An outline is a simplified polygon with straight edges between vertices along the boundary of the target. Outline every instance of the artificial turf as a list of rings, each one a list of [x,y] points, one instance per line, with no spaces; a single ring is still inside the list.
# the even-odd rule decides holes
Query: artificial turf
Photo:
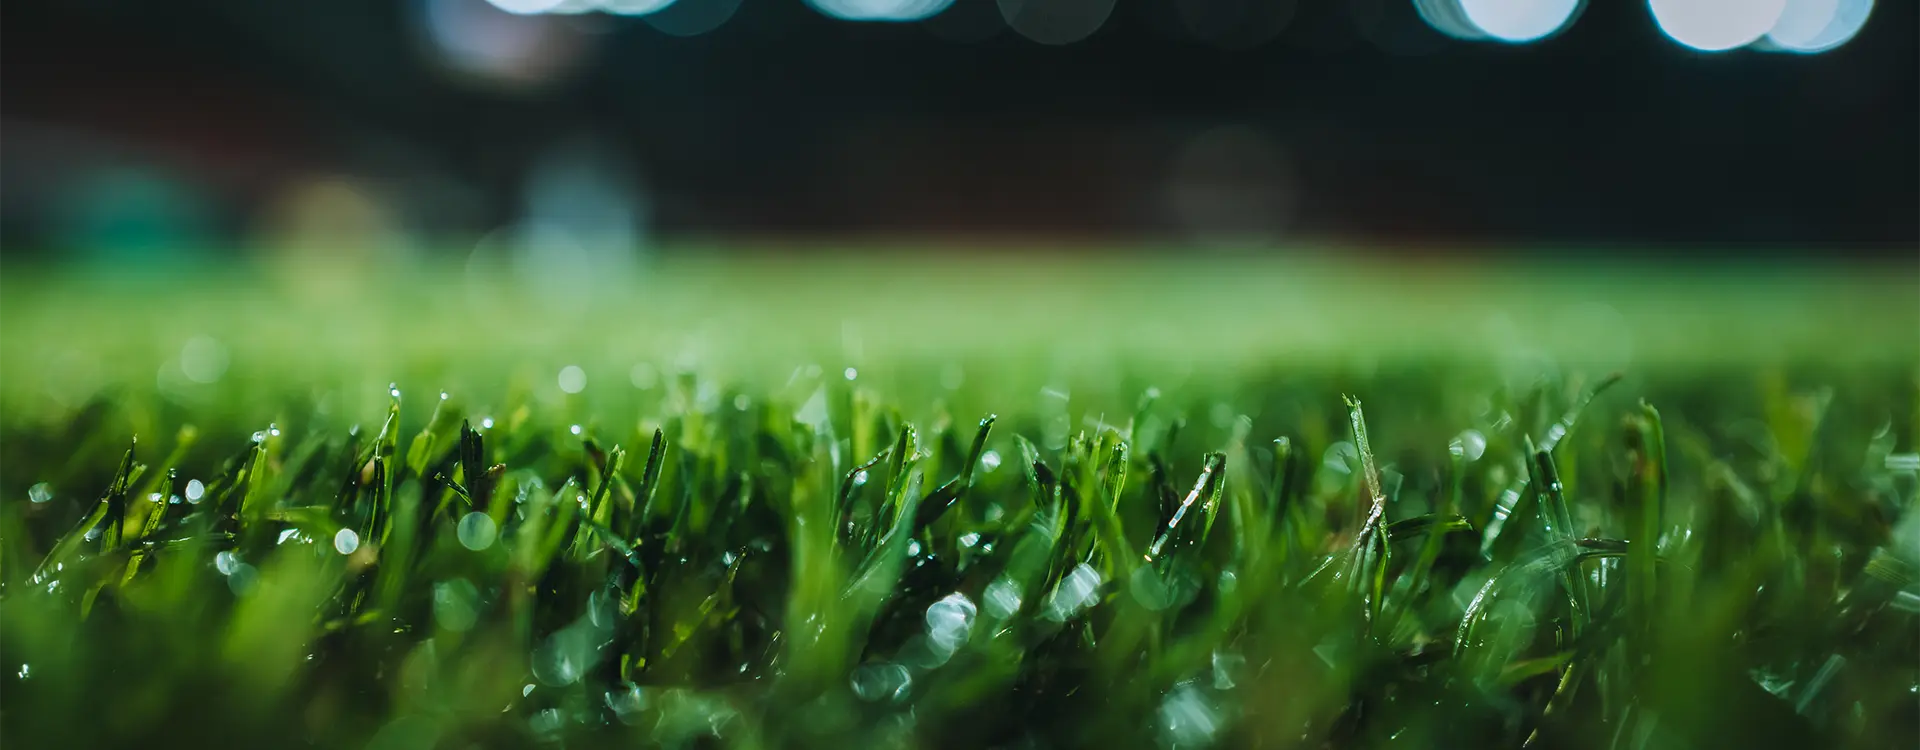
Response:
[[[1400,271],[1374,266],[990,260],[965,266],[889,261],[687,263],[629,282],[419,272],[318,277],[207,271],[111,276],[14,270],[0,283],[0,738],[7,746],[666,747],[1890,747],[1910,745],[1920,721],[1920,515],[1915,515],[1920,371],[1911,269],[1883,272]]]

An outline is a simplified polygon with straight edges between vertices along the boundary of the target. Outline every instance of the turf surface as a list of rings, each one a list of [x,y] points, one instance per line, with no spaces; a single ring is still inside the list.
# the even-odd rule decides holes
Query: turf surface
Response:
[[[991,259],[961,266],[897,260],[679,262],[639,279],[499,276],[486,269],[370,274],[187,270],[130,277],[12,270],[0,278],[0,680],[0,739],[7,744],[384,747],[564,745],[978,747],[1893,747],[1920,721],[1916,497],[1920,291],[1910,269],[1644,273],[1628,269],[1451,269],[1294,263]]]

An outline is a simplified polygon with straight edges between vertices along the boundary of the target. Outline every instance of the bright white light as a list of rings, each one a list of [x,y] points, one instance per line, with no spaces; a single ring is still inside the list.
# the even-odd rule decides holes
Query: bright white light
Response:
[[[486,0],[492,5],[508,13],[519,15],[531,15],[554,10],[563,4],[566,0]]]
[[[1458,0],[1461,9],[1469,22],[1487,35],[1498,40],[1513,43],[1522,43],[1540,40],[1566,27],[1580,6],[1582,0]]]
[[[934,16],[951,5],[954,0],[807,0],[808,4],[824,15],[842,20],[908,22],[921,20]]]
[[[642,16],[660,11],[673,4],[676,0],[599,0],[598,5],[601,10],[611,14],[629,16]]]
[[[1744,46],[1758,40],[1770,30],[1784,13],[1787,0],[1649,0],[1650,10],[1662,31],[1679,43],[1698,50],[1711,52],[1729,50]]]
[[[1766,36],[1766,41],[1773,47],[1788,51],[1808,54],[1828,51],[1849,41],[1862,29],[1874,6],[1873,0],[1788,0],[1785,10]]]

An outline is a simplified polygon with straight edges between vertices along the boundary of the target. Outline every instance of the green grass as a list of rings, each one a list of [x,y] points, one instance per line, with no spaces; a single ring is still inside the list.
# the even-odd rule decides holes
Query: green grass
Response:
[[[289,279],[251,272],[121,278],[10,271],[0,282],[0,741],[14,746],[755,747],[1897,747],[1920,720],[1920,515],[1915,515],[1920,367],[1911,272],[1639,275],[1622,269],[1427,272],[1329,265],[998,260],[963,268],[909,261],[680,263],[639,281],[579,288],[430,274]],[[569,364],[587,376],[576,394],[558,385]]]

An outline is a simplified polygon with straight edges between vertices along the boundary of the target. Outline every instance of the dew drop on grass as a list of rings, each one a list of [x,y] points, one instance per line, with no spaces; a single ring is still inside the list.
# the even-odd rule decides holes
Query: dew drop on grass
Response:
[[[856,696],[863,700],[872,702],[905,700],[911,686],[911,674],[905,665],[881,662],[864,664],[854,670],[850,679],[851,686]]]
[[[1450,454],[1467,462],[1473,462],[1479,460],[1484,454],[1487,443],[1483,434],[1475,430],[1466,430],[1450,441],[1449,450]]]
[[[617,719],[624,724],[631,725],[637,723],[648,706],[645,693],[638,685],[629,683],[607,692],[604,697],[605,704],[614,712]]]
[[[533,734],[540,738],[549,739],[557,735],[564,725],[564,717],[558,709],[548,708],[535,713],[529,720],[529,727]]]
[[[857,487],[865,485],[870,479],[869,473],[865,469],[855,473],[852,479],[852,484]]]
[[[977,606],[963,594],[956,592],[930,605],[925,614],[928,637],[934,647],[950,654],[968,639],[977,614]]]
[[[396,383],[390,383],[389,388],[390,398],[397,399],[401,398],[401,392]]]
[[[477,621],[479,608],[479,593],[476,586],[464,578],[434,584],[433,607],[434,620],[441,628],[455,632],[464,632],[472,628]]]
[[[534,691],[536,686],[532,683],[528,683],[523,687],[522,694],[523,698],[528,697]]]
[[[44,481],[31,486],[28,493],[31,502],[36,503],[46,503],[53,499],[53,493],[50,485]]]
[[[575,424],[570,426],[570,433],[577,436],[582,434],[583,430],[581,425]]]
[[[1178,685],[1165,696],[1158,713],[1163,745],[1170,748],[1197,748],[1210,744],[1221,726],[1221,718],[1213,707],[1209,705],[1205,695],[1191,681]]]
[[[1003,577],[990,584],[983,594],[983,598],[988,615],[996,620],[1005,619],[1018,612],[1023,602],[1019,586],[1011,578]]]
[[[577,394],[583,391],[586,384],[586,375],[583,369],[575,365],[568,365],[559,371],[558,378],[558,384],[562,391],[569,394]]]
[[[1047,617],[1058,622],[1064,622],[1095,602],[1098,597],[1098,588],[1103,582],[1103,577],[1095,567],[1083,563],[1062,580],[1047,603]]]
[[[88,542],[97,541],[101,536],[103,532],[103,528],[99,525],[95,525],[86,532],[83,536],[84,540]]]
[[[969,532],[957,538],[963,548],[971,548],[977,544],[981,538],[980,534],[973,532]]]
[[[215,555],[215,566],[217,571],[224,576],[230,576],[241,563],[237,555],[229,550],[223,550]]]
[[[199,504],[202,500],[205,494],[205,485],[198,479],[189,480],[185,488],[185,498],[188,503],[193,504]]]
[[[1001,465],[1002,459],[999,453],[993,450],[987,450],[982,454],[981,459],[982,468],[988,472],[993,472]]]
[[[30,664],[26,663],[22,663],[17,674],[19,679],[24,680],[29,679],[31,673],[30,670]]]
[[[648,390],[654,387],[658,380],[658,374],[652,366],[646,363],[638,363],[631,368],[629,374],[631,383],[636,389]]]
[[[333,540],[334,549],[343,555],[349,555],[359,548],[360,542],[358,534],[351,529],[341,528],[336,534]]]
[[[289,528],[283,530],[278,536],[276,540],[276,545],[283,545],[298,534],[298,529],[294,528]]]
[[[491,429],[494,425],[494,420],[490,417],[484,417],[481,421],[481,427],[484,429]]]
[[[857,369],[852,367],[847,367],[843,373],[846,380],[851,381],[856,379],[858,375]]]
[[[497,532],[496,523],[485,513],[474,511],[462,517],[457,526],[457,536],[463,547],[473,551],[488,549],[495,541]]]
[[[1323,456],[1323,468],[1341,474],[1351,474],[1355,463],[1358,459],[1358,451],[1351,442],[1339,441],[1329,446]]]

